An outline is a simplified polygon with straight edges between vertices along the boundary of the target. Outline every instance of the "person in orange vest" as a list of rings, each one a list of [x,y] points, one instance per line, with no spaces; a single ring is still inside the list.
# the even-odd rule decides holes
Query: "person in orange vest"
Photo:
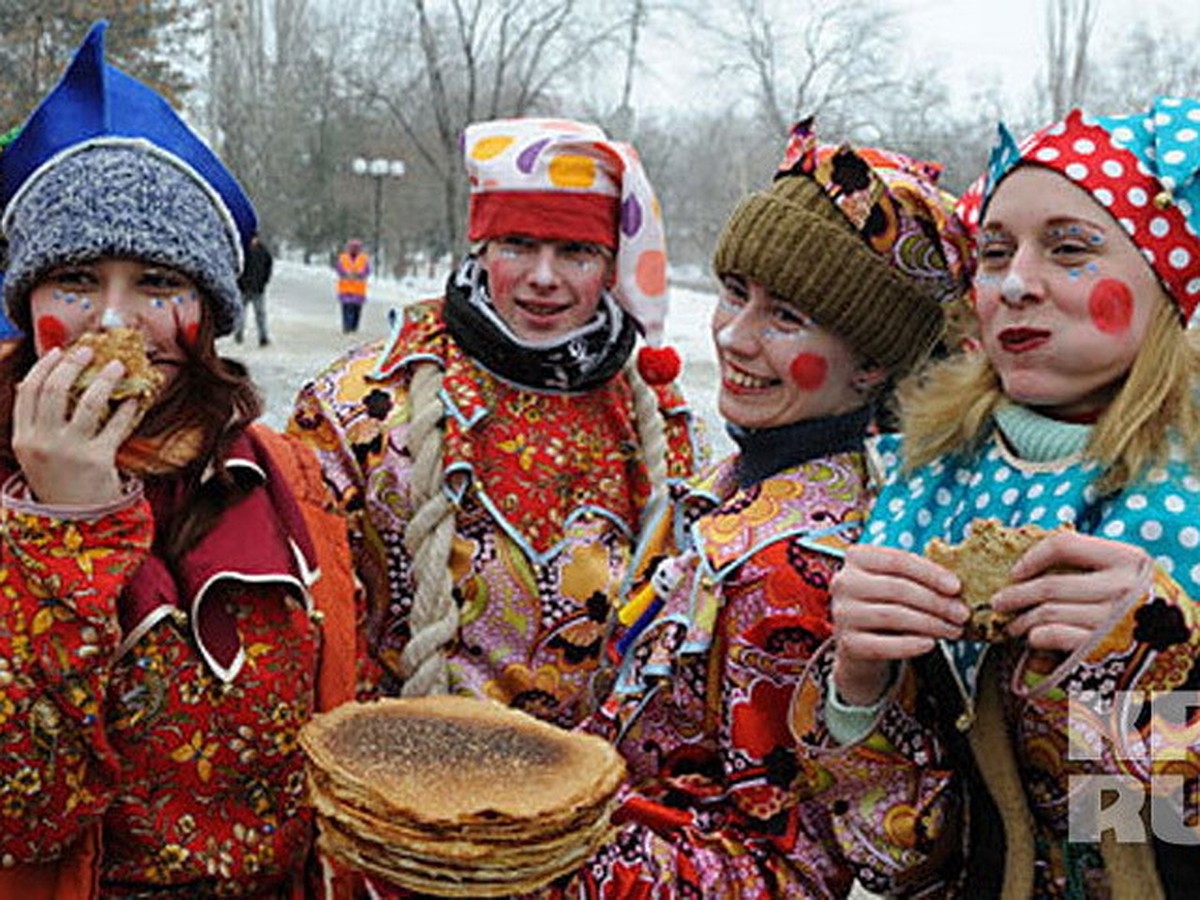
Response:
[[[337,258],[335,267],[338,275],[337,292],[342,314],[342,330],[344,334],[357,333],[363,304],[366,302],[367,280],[371,272],[370,257],[363,251],[361,241],[357,239],[349,239]]]

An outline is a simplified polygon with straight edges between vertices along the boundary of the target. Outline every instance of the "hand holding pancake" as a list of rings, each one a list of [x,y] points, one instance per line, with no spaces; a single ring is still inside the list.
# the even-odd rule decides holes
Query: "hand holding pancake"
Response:
[[[998,519],[978,519],[970,524],[968,537],[958,544],[949,544],[940,539],[932,539],[925,548],[925,556],[957,574],[962,584],[962,597],[971,612],[963,636],[970,640],[997,643],[1005,640],[1011,635],[1005,628],[1013,616],[1007,611],[995,608],[993,601],[996,594],[1014,579],[1013,570],[1029,549],[1052,533],[1032,523],[1016,528],[1003,526]]]
[[[97,505],[120,499],[122,492],[115,460],[118,450],[152,402],[161,378],[146,359],[141,336],[131,329],[118,329],[110,332],[86,334],[68,350],[53,349],[38,360],[18,387],[13,410],[13,450],[33,494],[39,502],[55,505]]]
[[[848,549],[844,567],[831,581],[832,615],[836,640],[834,677],[839,695],[847,702],[858,705],[870,705],[881,695],[888,681],[892,662],[922,655],[932,649],[939,638],[952,639],[960,636],[969,613],[958,595],[960,586],[957,576],[920,555],[900,550],[861,545]]]
[[[1031,647],[1070,653],[1086,641],[1096,630],[1112,620],[1124,605],[1145,590],[1151,577],[1152,562],[1145,550],[1134,545],[1066,530],[1051,535],[1031,548],[1014,566],[1011,573],[1012,583],[996,592],[992,599],[993,608],[1012,618],[1006,630],[1011,637],[1026,637]]]

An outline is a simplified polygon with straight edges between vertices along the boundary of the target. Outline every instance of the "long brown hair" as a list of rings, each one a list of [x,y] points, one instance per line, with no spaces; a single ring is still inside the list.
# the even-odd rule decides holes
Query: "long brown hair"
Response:
[[[183,479],[171,522],[156,522],[155,550],[171,567],[212,528],[221,512],[235,501],[241,492],[225,466],[230,447],[243,430],[263,413],[263,399],[243,364],[217,355],[213,322],[207,301],[202,304],[200,325],[194,342],[180,345],[185,355],[176,378],[159,397],[135,430],[134,437],[154,440],[179,431],[192,431],[199,435],[200,453],[181,471],[166,477]],[[33,338],[26,333],[14,352],[0,362],[0,456],[12,471],[19,467],[12,450],[12,408],[16,387],[37,359]]]

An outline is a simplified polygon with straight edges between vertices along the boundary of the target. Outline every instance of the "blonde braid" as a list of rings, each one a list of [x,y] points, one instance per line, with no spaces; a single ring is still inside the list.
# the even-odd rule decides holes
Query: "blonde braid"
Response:
[[[660,411],[658,397],[637,371],[636,365],[632,361],[624,368],[633,393],[635,420],[642,454],[648,473],[651,486],[651,493],[641,519],[643,523],[648,519],[649,513],[659,505],[666,502],[668,476],[667,443],[664,421]]]
[[[444,408],[440,395],[442,380],[440,366],[426,361],[415,366],[409,390],[410,421],[408,443],[413,460],[410,485],[410,494],[414,511],[405,531],[405,545],[410,556],[415,589],[410,616],[410,638],[401,656],[401,665],[405,680],[401,692],[404,697],[448,693],[449,675],[445,649],[458,635],[459,611],[453,596],[449,562],[455,530],[455,510],[443,487],[442,442],[442,423]]]

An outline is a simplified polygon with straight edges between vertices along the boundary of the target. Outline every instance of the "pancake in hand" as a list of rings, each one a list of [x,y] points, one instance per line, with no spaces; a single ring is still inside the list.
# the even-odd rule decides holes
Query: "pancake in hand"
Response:
[[[957,574],[962,584],[962,596],[970,610],[970,618],[965,627],[964,637],[970,640],[996,643],[1009,639],[1004,627],[1014,616],[992,609],[992,597],[1002,588],[1011,583],[1011,570],[1018,560],[1034,545],[1057,531],[1067,530],[1066,525],[1050,531],[1033,524],[1011,527],[1005,526],[995,519],[978,519],[971,524],[968,537],[961,543],[951,545],[938,538],[931,540],[925,548],[925,556]]]
[[[164,377],[153,367],[146,353],[144,338],[137,329],[122,327],[98,332],[85,333],[73,343],[69,349],[85,346],[93,348],[93,356],[71,387],[72,408],[108,362],[115,359],[123,364],[126,371],[109,396],[110,412],[128,399],[136,399],[139,409],[139,418],[152,406]]]

